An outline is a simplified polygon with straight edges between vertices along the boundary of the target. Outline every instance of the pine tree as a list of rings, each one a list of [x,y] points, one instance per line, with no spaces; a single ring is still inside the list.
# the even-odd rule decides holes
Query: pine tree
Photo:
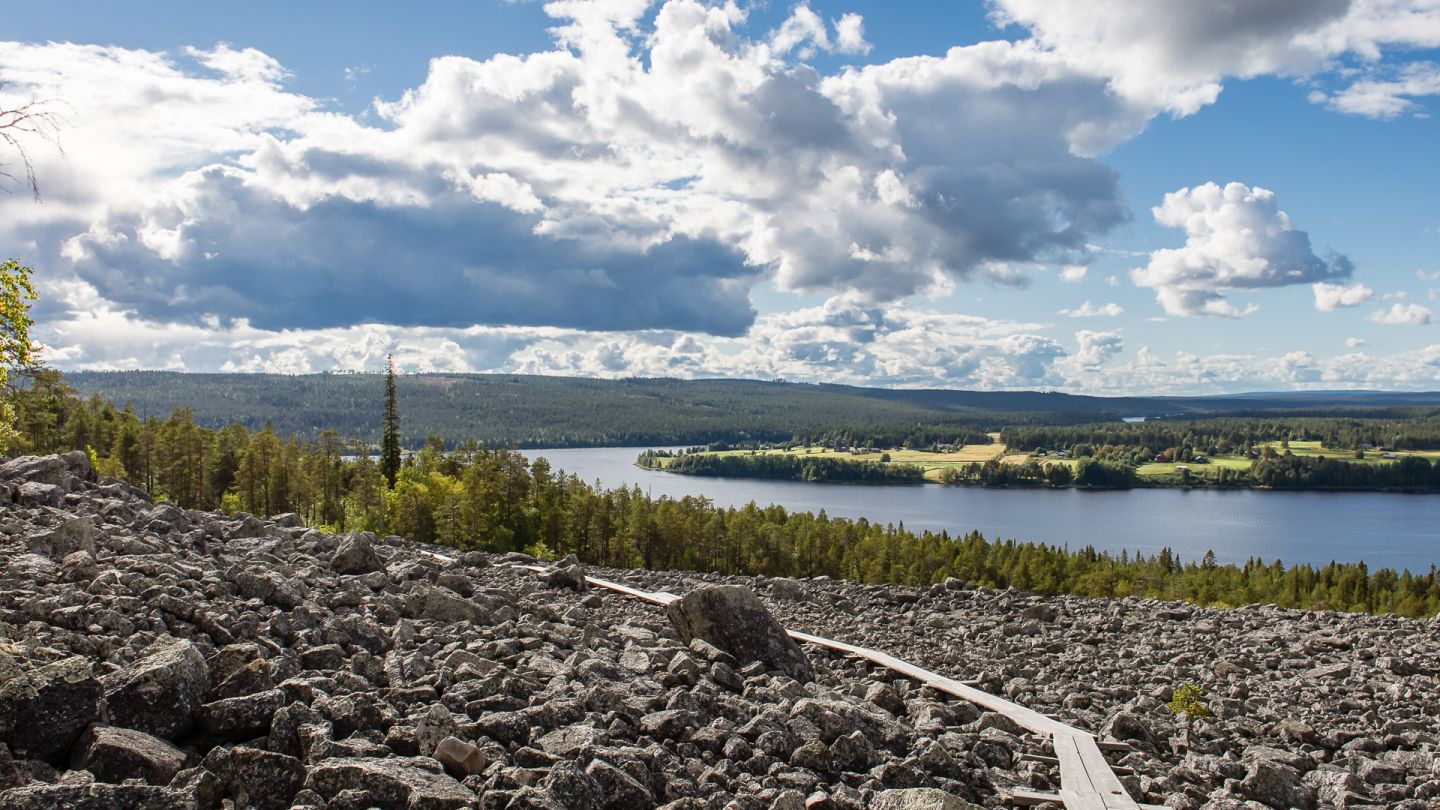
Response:
[[[381,450],[381,470],[389,486],[394,487],[401,463],[401,454],[399,434],[399,421],[393,356],[387,356],[387,364],[385,390],[385,405],[383,417],[383,430]]]

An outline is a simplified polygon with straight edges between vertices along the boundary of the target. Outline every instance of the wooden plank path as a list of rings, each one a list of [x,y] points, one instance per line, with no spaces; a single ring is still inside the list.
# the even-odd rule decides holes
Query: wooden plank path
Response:
[[[1012,791],[1010,803],[1027,805],[1049,802],[1060,803],[1071,810],[1166,810],[1160,806],[1138,804],[1127,792],[1115,771],[1103,755],[1102,750],[1122,751],[1131,750],[1126,744],[1098,741],[1094,735],[1001,697],[989,693],[963,682],[948,678],[882,652],[794,630],[786,630],[792,639],[863,659],[892,670],[933,688],[1003,715],[1029,731],[1050,738],[1060,773],[1061,788],[1058,794]],[[667,606],[682,597],[666,592],[647,592],[618,583],[587,576],[585,581],[594,586],[610,590],[659,606]],[[544,566],[522,565],[517,567],[536,572],[552,570]]]

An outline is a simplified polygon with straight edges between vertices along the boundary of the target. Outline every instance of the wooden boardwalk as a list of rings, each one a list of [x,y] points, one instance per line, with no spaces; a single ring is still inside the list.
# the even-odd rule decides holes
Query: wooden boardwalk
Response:
[[[1006,699],[930,671],[882,652],[794,630],[787,630],[788,635],[796,640],[866,660],[897,672],[933,688],[1003,715],[1027,730],[1050,738],[1060,773],[1061,788],[1058,795],[1019,790],[1010,792],[1011,804],[1030,805],[1050,802],[1059,803],[1072,810],[1164,810],[1161,806],[1140,804],[1130,796],[1101,750],[1124,751],[1131,750],[1125,743],[1099,741],[1091,734]],[[655,605],[667,606],[681,597],[667,592],[647,592],[617,583],[587,576],[585,580],[594,586],[614,591]],[[540,566],[518,566],[539,573],[550,569]]]

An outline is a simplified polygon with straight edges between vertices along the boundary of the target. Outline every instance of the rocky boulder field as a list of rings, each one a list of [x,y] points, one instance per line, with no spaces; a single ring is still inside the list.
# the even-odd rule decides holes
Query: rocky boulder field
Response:
[[[585,571],[572,563],[546,575],[523,570],[527,557],[455,551],[360,533],[336,536],[305,528],[294,514],[265,519],[181,510],[118,481],[97,478],[83,454],[12,459],[0,470],[0,808],[554,808],[607,810],[623,808],[955,808],[1004,806],[1009,789],[1056,792],[1060,781],[1045,742],[1005,718],[857,660],[790,644],[774,623],[887,652],[1134,747],[1112,758],[1135,798],[1175,808],[1440,807],[1440,627],[1433,622],[1256,607],[1222,611],[1153,601],[1037,597],[957,582],[917,590],[846,583],[591,569],[588,575],[694,598],[671,611],[584,584]],[[1186,731],[1165,704],[1180,684],[1198,684],[1214,717]]]

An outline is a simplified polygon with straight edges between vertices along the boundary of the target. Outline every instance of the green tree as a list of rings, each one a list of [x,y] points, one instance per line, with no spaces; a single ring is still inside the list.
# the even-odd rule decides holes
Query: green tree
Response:
[[[33,322],[29,315],[30,305],[37,297],[31,281],[32,270],[14,258],[0,262],[0,388],[5,391],[4,399],[0,401],[0,453],[6,452],[19,437],[15,427],[15,408],[9,390],[9,372],[30,369],[34,364],[36,351],[28,335]]]
[[[387,356],[383,426],[380,469],[389,486],[394,488],[401,464],[401,453],[399,431],[399,419],[393,356]]]
[[[1202,700],[1204,692],[1199,686],[1186,682],[1175,688],[1167,707],[1177,716],[1184,720],[1184,743],[1188,746],[1193,726],[1196,720],[1213,720],[1213,713]]]

